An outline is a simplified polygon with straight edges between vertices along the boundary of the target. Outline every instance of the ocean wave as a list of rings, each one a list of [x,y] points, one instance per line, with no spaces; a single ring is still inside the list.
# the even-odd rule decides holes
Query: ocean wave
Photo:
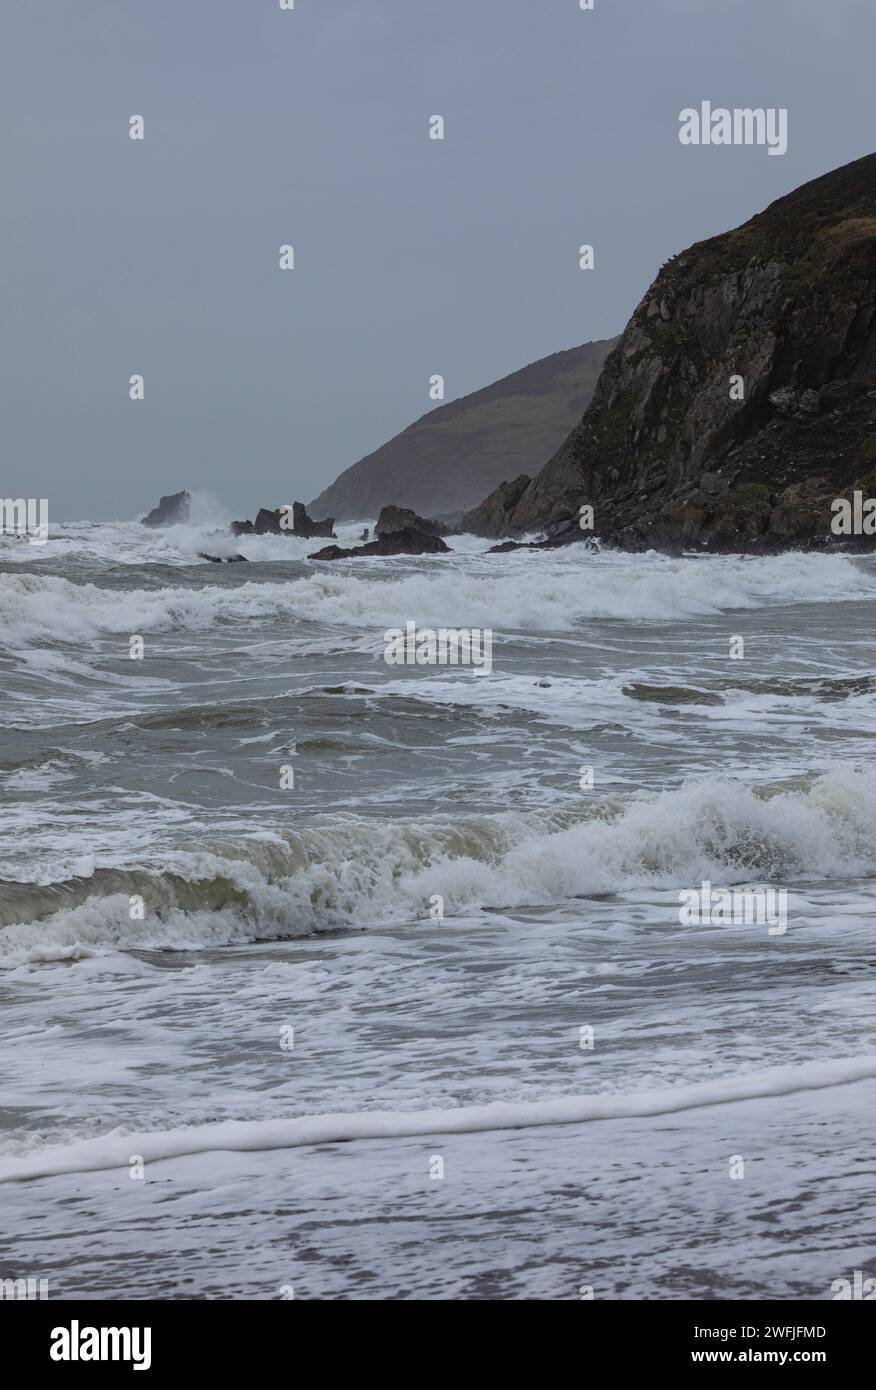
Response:
[[[45,574],[0,574],[0,643],[13,646],[50,642],[82,644],[106,634],[201,631],[223,624],[286,619],[381,632],[414,619],[419,625],[488,627],[496,631],[570,631],[587,619],[656,620],[713,615],[736,609],[876,597],[876,573],[854,557],[789,554],[762,558],[633,556],[579,551],[548,558],[530,553],[499,557],[431,557],[425,561],[401,557],[404,570],[384,566],[381,574],[325,569],[283,582],[242,582],[148,589],[105,588]]]
[[[256,1152],[352,1141],[488,1132],[659,1116],[719,1105],[775,1098],[865,1081],[876,1077],[876,1055],[813,1062],[647,1092],[565,1096],[537,1101],[501,1101],[436,1110],[335,1113],[266,1120],[236,1120],[143,1133],[112,1132],[97,1137],[48,1147],[31,1154],[0,1159],[0,1183],[112,1169],[127,1171],[135,1154],[148,1163],[215,1152]]]
[[[231,529],[232,514],[225,505],[209,493],[193,493],[187,520],[163,527],[145,527],[141,521],[121,520],[98,522],[84,520],[52,524],[48,541],[37,548],[11,540],[0,543],[4,561],[20,564],[41,564],[58,560],[68,563],[74,558],[122,567],[173,568],[210,565],[202,558],[203,552],[226,557],[242,553],[250,562],[286,562],[304,559],[320,543],[288,534],[235,537]],[[340,523],[335,529],[340,544],[348,547],[358,542],[363,523]]]
[[[0,884],[0,965],[76,958],[104,949],[202,949],[255,940],[284,939],[342,929],[363,929],[386,922],[428,920],[431,901],[440,896],[448,916],[486,906],[511,909],[647,887],[675,890],[702,882],[787,884],[802,880],[868,876],[876,873],[876,785],[871,774],[842,768],[821,777],[806,789],[755,790],[729,779],[693,782],[659,794],[645,794],[572,812],[511,813],[401,822],[346,815],[319,817],[301,830],[187,844],[137,868],[97,866],[90,875],[53,884]],[[143,898],[145,920],[131,920],[131,897]]]

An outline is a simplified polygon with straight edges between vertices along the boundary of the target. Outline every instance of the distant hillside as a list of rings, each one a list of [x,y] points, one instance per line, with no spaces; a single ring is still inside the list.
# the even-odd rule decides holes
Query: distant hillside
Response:
[[[475,505],[500,482],[524,472],[534,475],[555,452],[588,406],[605,359],[617,340],[605,340],[554,353],[478,391],[435,408],[371,454],[349,467],[308,506],[312,515],[332,515],[339,521],[375,517],[383,505],[392,503],[429,516],[461,512]]]

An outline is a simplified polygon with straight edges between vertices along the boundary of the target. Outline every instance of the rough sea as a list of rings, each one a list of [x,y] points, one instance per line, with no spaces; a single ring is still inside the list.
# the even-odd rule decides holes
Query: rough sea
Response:
[[[199,522],[152,532],[136,522],[61,524],[44,546],[0,539],[0,1010],[5,1044],[0,1055],[0,1277],[46,1278],[56,1298],[457,1299],[831,1299],[831,1281],[876,1273],[874,1193],[876,781],[876,559],[836,555],[724,557],[611,554],[592,545],[487,556],[485,540],[454,537],[451,555],[310,562],[322,541],[218,535],[222,517],[202,502]],[[386,665],[383,633],[406,624],[491,629],[493,671]],[[682,925],[678,896],[703,884],[787,891],[787,930],[772,935],[762,923]],[[200,551],[244,553],[249,564],[219,565],[197,558]],[[364,522],[338,528],[341,545],[355,543]]]

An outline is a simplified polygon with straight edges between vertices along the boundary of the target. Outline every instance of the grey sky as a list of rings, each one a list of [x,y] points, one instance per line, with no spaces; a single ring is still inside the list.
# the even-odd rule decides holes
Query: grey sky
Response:
[[[442,372],[451,399],[553,351],[619,331],[663,260],[690,243],[734,226],[792,187],[874,149],[872,60],[876,44],[873,0],[597,0],[589,13],[574,0],[297,0],[292,13],[267,0],[5,0],[0,8],[0,176],[2,180],[0,380],[3,426],[0,495],[48,496],[52,518],[132,516],[181,486],[213,491],[238,515],[316,493],[343,469],[430,408],[427,378]],[[782,158],[757,148],[683,148],[677,141],[679,111],[706,98],[716,105],[788,107],[790,148]],[[578,270],[577,247],[595,245],[596,270]],[[131,373],[146,377],[143,403],[127,399]],[[426,138],[433,113],[447,120],[444,143]],[[277,267],[282,243],[295,245],[296,270]],[[145,117],[145,141],[128,140],[128,119]]]

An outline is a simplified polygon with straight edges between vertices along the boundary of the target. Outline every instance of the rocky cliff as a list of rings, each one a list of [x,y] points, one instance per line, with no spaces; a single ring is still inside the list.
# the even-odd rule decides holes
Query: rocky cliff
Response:
[[[498,490],[460,524],[492,536],[537,529],[576,515],[583,504],[594,506],[594,534],[618,545],[757,550],[832,543],[830,501],[859,487],[876,496],[876,155],[870,155],[799,188],[735,230],[696,245],[666,263],[634,313],[606,364],[587,412],[562,446],[509,507],[509,488]]]
[[[474,505],[504,478],[526,471],[532,475],[551,456],[587,407],[607,355],[616,339],[585,344],[544,358],[476,392],[435,408],[373,453],[351,466],[310,504],[310,511],[330,514],[340,520],[375,517],[384,504],[392,503],[428,516],[458,513]]]

